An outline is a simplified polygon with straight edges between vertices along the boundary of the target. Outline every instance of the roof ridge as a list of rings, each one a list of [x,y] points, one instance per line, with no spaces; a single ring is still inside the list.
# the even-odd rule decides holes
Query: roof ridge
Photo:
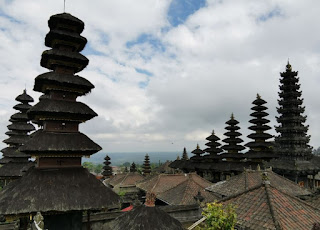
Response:
[[[183,181],[182,182],[177,184],[174,186],[173,186],[170,188],[166,190],[162,191],[162,193],[167,192],[177,187],[187,181],[189,180],[185,180]]]
[[[281,175],[276,173],[271,170],[272,171],[268,171],[269,174],[270,172],[274,175],[280,177],[280,178],[285,180],[290,183],[294,185],[298,185],[296,183],[289,179]],[[307,188],[301,188],[299,185],[300,188],[306,190],[310,192]]]
[[[229,196],[226,197],[218,201],[219,203],[222,202],[235,198],[245,193],[250,192],[254,190],[258,189],[263,186],[263,184],[259,184],[259,185],[254,186],[251,188],[247,190],[239,192],[233,195]]]
[[[197,174],[191,174],[191,176],[195,175],[195,176],[203,181],[208,183],[212,185],[209,186],[211,186],[215,184],[211,182],[202,177]],[[193,178],[193,181],[199,185],[201,184],[197,183]]]
[[[123,185],[122,184],[127,177],[128,177],[129,173],[127,173],[123,178],[119,184],[119,185]]]
[[[184,190],[183,196],[181,200],[184,201],[184,200],[186,196],[186,192],[188,189],[186,188],[189,188],[190,182],[194,180],[191,180],[188,174],[188,179],[185,181],[181,183],[180,184],[180,185],[184,183],[185,182],[187,182],[186,186]]]
[[[150,191],[151,192],[153,192],[154,189],[159,182],[160,180],[160,176],[161,178],[162,174],[159,174],[157,181]]]
[[[269,209],[274,223],[275,225],[276,230],[280,230],[282,229],[279,223],[280,223],[278,216],[273,204],[273,196],[271,192],[272,191],[269,191],[270,184],[264,184],[265,192],[265,193],[267,197],[267,201],[269,205]]]

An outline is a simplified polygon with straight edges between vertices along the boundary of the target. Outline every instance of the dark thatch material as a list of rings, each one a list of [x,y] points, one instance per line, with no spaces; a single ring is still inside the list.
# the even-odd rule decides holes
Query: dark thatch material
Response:
[[[35,130],[35,127],[31,124],[23,122],[15,122],[7,126],[9,130],[25,131],[28,132]]]
[[[21,177],[27,170],[33,166],[34,166],[34,162],[28,162],[26,159],[26,162],[12,162],[12,161],[4,165],[0,168],[0,178],[12,178]]]
[[[82,102],[78,102],[58,100],[46,99],[42,99],[40,102],[35,105],[28,111],[28,115],[30,119],[34,119],[37,115],[49,116],[56,120],[73,120],[77,121],[80,120],[82,121],[89,120],[97,115],[92,109],[83,103]]]
[[[156,207],[148,207],[144,205],[141,205],[128,212],[121,216],[117,218],[110,223],[105,224],[103,229],[118,230],[128,229],[133,230],[152,230],[150,229],[159,230],[182,230],[184,229],[179,221],[172,217],[164,211]]]
[[[105,186],[84,168],[80,167],[78,168],[70,168],[46,170],[41,170],[33,168],[26,172],[23,177],[10,183],[0,193],[0,214],[5,215],[25,214],[39,212],[63,212],[72,210],[76,211],[87,210],[99,210],[117,207],[118,205],[119,199],[118,195],[109,188]]]
[[[55,29],[59,26],[58,25],[64,24],[67,25],[72,26],[75,28],[74,31],[80,34],[83,31],[84,27],[84,23],[79,19],[68,13],[62,13],[60,14],[52,15],[49,20],[48,23],[49,28],[51,29]],[[69,30],[66,28],[64,28],[64,30]]]
[[[22,94],[18,96],[17,96],[15,100],[23,103],[24,102],[28,102],[26,103],[30,102],[34,102],[34,100],[31,96],[26,93],[26,90],[24,90],[23,93],[24,94]]]
[[[9,144],[19,145],[24,144],[29,140],[29,136],[27,135],[15,135],[13,136],[12,136],[8,138],[3,141],[4,143]]]
[[[77,33],[68,31],[59,30],[53,29],[55,30],[50,30],[50,31],[46,36],[45,41],[45,45],[49,47],[54,47],[57,45],[63,44],[74,47],[76,52],[80,52],[84,47],[88,40]]]
[[[86,57],[79,53],[75,52],[58,50],[59,49],[50,49],[52,50],[47,50],[42,53],[41,63],[40,61],[41,66],[52,70],[56,70],[55,69],[57,65],[61,66],[65,66],[68,68],[73,68],[75,72],[79,72],[81,71],[88,65],[89,61]]]
[[[4,154],[2,155],[8,157],[13,158],[29,158],[30,156],[30,155],[23,153],[17,150],[17,147],[7,147],[3,149],[0,151]]]
[[[15,105],[13,108],[16,110],[22,111],[26,111],[30,109],[32,106],[28,104],[23,104],[22,103]]]
[[[27,121],[29,120],[27,114],[25,113],[17,113],[13,114],[10,118],[14,120]]]
[[[79,132],[71,133],[64,133],[48,132],[41,130],[37,131],[27,143],[19,148],[19,150],[26,153],[39,155],[56,154],[63,154],[70,155],[74,154],[79,155],[79,154],[84,155],[90,155],[95,153],[101,150],[102,148],[85,135]]]
[[[36,77],[35,81],[34,90],[40,92],[46,93],[46,91],[51,89],[55,86],[60,87],[74,91],[76,90],[78,93],[82,92],[81,96],[83,94],[89,93],[94,87],[88,80],[82,77],[75,75],[65,74],[53,72],[47,72]]]

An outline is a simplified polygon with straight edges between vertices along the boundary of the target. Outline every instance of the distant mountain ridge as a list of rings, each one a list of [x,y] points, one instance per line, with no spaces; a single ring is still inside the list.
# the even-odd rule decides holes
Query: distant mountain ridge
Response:
[[[104,161],[104,157],[108,154],[108,155],[111,159],[111,165],[115,166],[120,165],[121,165],[126,162],[130,163],[134,162],[138,164],[142,164],[147,153],[145,152],[119,152],[109,153],[100,152],[93,155],[89,158],[82,158],[82,162],[90,162],[98,164],[99,163],[103,163]],[[172,161],[176,159],[179,154],[180,158],[182,154],[181,152],[148,152],[148,154],[150,158],[150,162],[153,163],[159,163],[159,160],[162,164],[168,160]]]

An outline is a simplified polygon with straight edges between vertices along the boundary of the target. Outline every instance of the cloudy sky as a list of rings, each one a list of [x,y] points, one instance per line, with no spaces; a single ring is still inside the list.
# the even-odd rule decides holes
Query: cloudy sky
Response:
[[[88,67],[79,74],[92,82],[96,86],[91,94],[78,99],[88,104],[99,116],[81,125],[80,130],[102,146],[104,152],[132,152],[181,151],[185,145],[189,153],[198,143],[204,148],[205,139],[213,129],[220,138],[224,139],[225,125],[232,112],[240,123],[243,141],[247,142],[248,129],[252,104],[258,92],[267,103],[272,128],[276,123],[275,119],[278,95],[279,73],[284,71],[288,58],[294,69],[299,72],[301,86],[311,138],[311,146],[320,147],[320,108],[319,104],[320,92],[320,32],[319,28],[320,14],[320,1],[266,0],[262,1],[250,0],[112,0],[98,1],[78,0],[66,0],[66,11],[86,22],[83,34],[89,41],[83,53],[90,61]],[[40,66],[41,53],[48,48],[44,46],[44,39],[48,30],[47,21],[51,15],[63,12],[63,1],[44,0],[0,0],[0,138],[5,140],[9,116],[16,112],[11,108],[17,103],[13,100],[26,87],[28,92],[37,102],[40,94],[33,91],[34,77],[48,71]],[[276,134],[273,128],[269,133]],[[5,148],[3,142],[0,147]]]

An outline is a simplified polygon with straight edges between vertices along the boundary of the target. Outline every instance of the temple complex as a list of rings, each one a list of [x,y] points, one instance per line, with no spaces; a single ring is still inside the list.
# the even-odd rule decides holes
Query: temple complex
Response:
[[[87,41],[81,34],[84,28],[84,23],[77,18],[67,13],[63,13],[51,16],[48,22],[50,30],[45,39],[45,45],[52,48],[43,52],[40,65],[52,71],[40,75],[35,79],[34,90],[43,93],[44,97],[28,111],[29,118],[37,121],[41,124],[42,128],[32,135],[31,139],[18,149],[22,152],[32,156],[36,159],[36,167],[28,170],[22,178],[11,183],[2,190],[0,196],[0,213],[6,216],[10,215],[23,216],[33,216],[40,211],[44,217],[45,229],[81,229],[82,221],[82,211],[86,210],[88,214],[93,210],[108,209],[118,207],[119,198],[111,189],[106,187],[84,168],[80,165],[82,156],[89,156],[101,150],[100,146],[95,143],[83,133],[79,132],[79,124],[97,116],[93,110],[83,103],[77,101],[77,97],[87,95],[94,87],[88,80],[75,74],[84,69],[88,63],[88,59],[79,53],[84,47]]]
[[[28,170],[34,163],[29,161],[30,155],[21,152],[17,149],[27,142],[30,138],[28,133],[36,129],[34,127],[31,123],[27,115],[27,110],[31,108],[31,104],[30,106],[29,103],[34,101],[33,98],[26,93],[25,89],[22,94],[16,97],[16,101],[21,102],[13,107],[13,108],[19,111],[19,112],[12,115],[9,121],[13,123],[8,126],[9,131],[5,133],[10,137],[3,141],[9,146],[1,150],[3,154],[3,158],[0,160],[0,164],[4,164],[0,169],[0,176],[1,184],[5,185],[11,181],[18,178],[22,176],[24,172]]]

